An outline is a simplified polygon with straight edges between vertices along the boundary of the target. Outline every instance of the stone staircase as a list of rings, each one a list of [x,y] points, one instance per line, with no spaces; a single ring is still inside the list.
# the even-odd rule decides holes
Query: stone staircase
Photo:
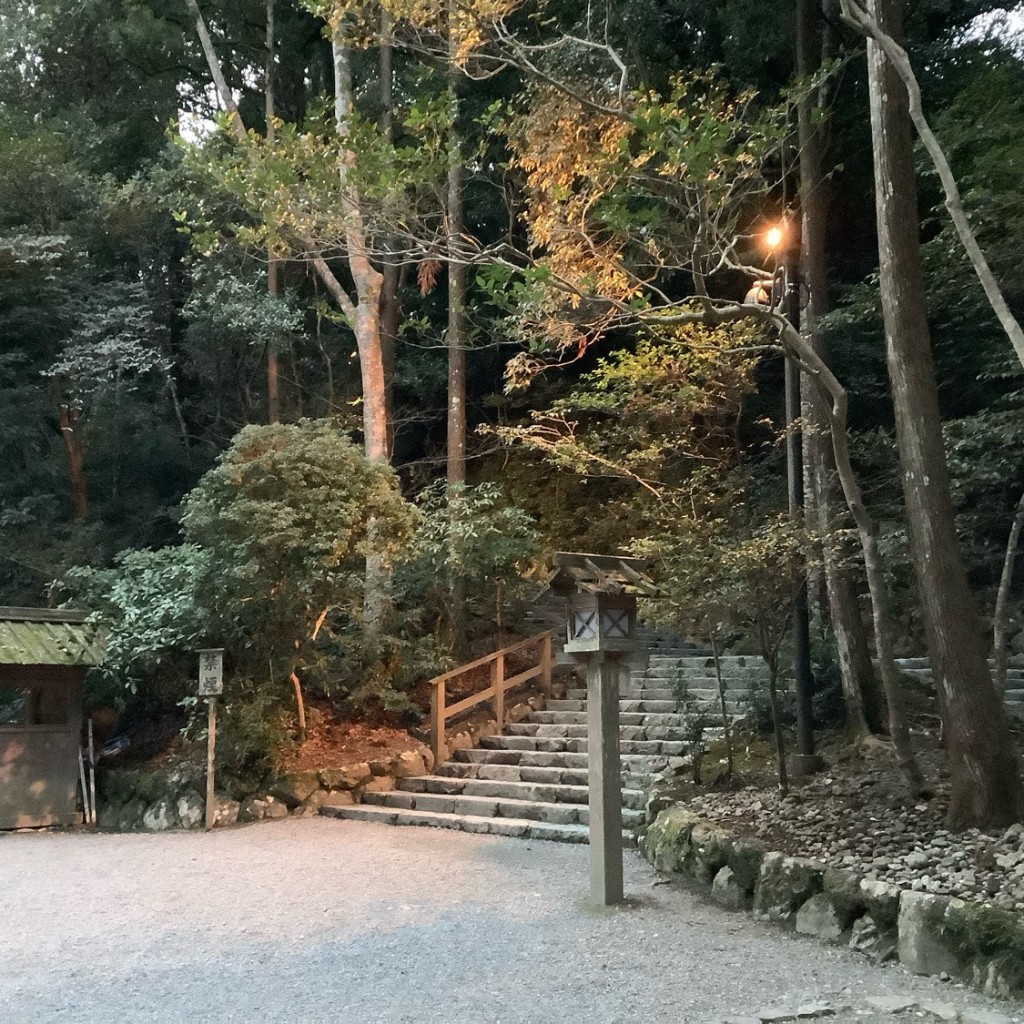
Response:
[[[1007,687],[1005,693],[1005,702],[1008,711],[1017,716],[1024,718],[1024,667],[1010,667],[1007,671]],[[926,657],[896,659],[897,666],[902,673],[919,680],[934,688],[934,679],[930,660]],[[989,659],[988,663],[990,670],[994,670],[994,659]]]
[[[452,759],[436,767],[435,774],[398,780],[395,791],[363,794],[363,804],[323,808],[321,813],[334,817],[396,825],[422,825],[497,835],[580,843],[589,841],[586,691],[578,681],[560,699],[548,701],[544,710],[531,712],[524,721],[506,726],[502,735],[483,737],[478,748],[457,751]],[[685,710],[678,703],[672,685],[678,677],[686,680],[690,699],[717,712],[718,694],[713,664],[707,651],[649,629],[639,638],[651,652],[649,664],[632,668],[620,692],[620,738],[624,839],[632,843],[632,830],[642,823],[647,790],[657,773],[682,765],[687,750]],[[729,682],[729,708],[736,717],[744,713],[751,683],[760,683],[764,673],[758,658],[726,657],[721,660]]]

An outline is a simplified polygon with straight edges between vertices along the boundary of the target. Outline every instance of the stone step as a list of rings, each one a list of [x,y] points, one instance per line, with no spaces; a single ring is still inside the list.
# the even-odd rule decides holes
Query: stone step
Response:
[[[545,803],[587,805],[589,798],[587,785],[543,784],[519,781],[457,778],[442,776],[421,776],[398,781],[397,791],[407,793],[457,795]],[[642,790],[622,790],[622,801],[624,808],[643,810],[647,796]]]
[[[474,817],[494,817],[519,820],[535,820],[555,824],[571,824],[589,825],[589,809],[585,804],[496,798],[478,795],[422,793],[395,790],[389,793],[364,793],[364,804],[411,811],[424,811]],[[634,828],[643,823],[644,813],[642,809],[622,808],[623,823],[626,828]]]
[[[522,723],[506,727],[505,736],[532,736],[543,738],[585,739],[588,735],[588,728],[586,724],[564,725],[550,725]],[[682,726],[669,727],[661,726],[621,726],[619,730],[620,743],[646,741],[683,741],[687,740],[686,727]]]
[[[525,750],[502,750],[483,748],[474,748],[456,751],[455,758],[457,762],[496,765],[517,765],[523,767],[551,767],[586,770],[588,766],[587,753]],[[637,774],[655,774],[669,768],[680,768],[684,762],[682,756],[641,754],[621,756],[622,771]]]
[[[620,708],[619,721],[621,726],[649,726],[680,727],[685,725],[685,716],[678,713],[649,713],[626,711]],[[531,713],[523,724],[532,725],[568,725],[587,724],[587,714],[585,710],[573,711],[546,710]]]
[[[436,777],[451,779],[475,779],[492,781],[538,783],[542,785],[575,786],[586,786],[588,782],[588,770],[553,767],[542,767],[450,761],[438,766]],[[624,792],[631,791],[645,795],[655,777],[647,771],[640,772],[622,771],[621,784]]]
[[[494,750],[511,750],[564,753],[587,753],[587,738],[542,737],[526,736],[502,736],[481,737],[480,748]],[[680,756],[686,752],[687,746],[681,741],[641,740],[620,741],[620,752],[624,755],[634,754]]]
[[[643,705],[653,702],[679,704],[675,691],[670,688],[657,689],[649,688],[637,691],[629,689],[620,690],[619,702],[621,711],[621,704],[638,702]],[[687,692],[692,700],[718,700],[719,696],[717,688],[705,688],[690,688]],[[749,700],[750,688],[727,688],[726,693],[727,701],[739,702]],[[581,688],[567,689],[565,700],[586,702],[586,690]],[[767,691],[767,684],[763,689]]]
[[[423,811],[410,811],[398,808],[364,805],[321,808],[321,814],[335,818],[392,825],[411,825],[444,828],[492,835],[585,844],[590,840],[588,827],[580,824],[564,825],[528,819],[498,818]],[[623,846],[636,845],[632,833],[623,832]]]

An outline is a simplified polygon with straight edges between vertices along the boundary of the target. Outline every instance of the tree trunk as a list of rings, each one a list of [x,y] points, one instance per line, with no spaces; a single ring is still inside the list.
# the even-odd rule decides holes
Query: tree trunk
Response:
[[[307,726],[303,693],[301,683],[296,671],[293,668],[289,677],[292,682],[296,705],[298,730],[298,741],[300,744],[305,743],[307,736]]]
[[[274,14],[275,0],[266,0],[266,36],[265,101],[266,133],[268,141],[273,140],[275,108],[274,89],[275,40],[274,31]],[[278,423],[280,416],[278,351],[272,339],[267,346],[267,398],[268,423]],[[279,293],[279,266],[272,247],[268,247],[267,254],[268,263],[267,272],[268,293],[276,297]]]
[[[402,269],[389,251],[385,256],[382,268],[383,279],[381,295],[381,337],[385,378],[385,399],[388,421],[388,458],[393,457],[395,438],[395,416],[393,386],[398,335],[401,322],[401,310],[398,293]],[[390,12],[382,5],[381,10],[379,60],[380,94],[381,109],[379,122],[381,134],[390,146],[394,140],[393,53],[392,22]]]
[[[728,711],[726,687],[721,668],[717,636],[713,630],[709,630],[718,692],[726,753],[727,765],[727,779],[731,781],[734,773],[734,762],[731,732],[731,719]]]
[[[457,38],[454,31],[455,0],[449,0],[449,37],[448,92],[450,124],[447,206],[448,228],[448,310],[447,343],[448,365],[447,424],[447,480],[449,487],[449,506],[452,520],[458,516],[458,504],[462,499],[467,477],[466,458],[467,427],[466,414],[466,314],[467,266],[460,257],[461,241],[464,229],[464,170],[460,129],[459,74],[457,63]],[[456,657],[461,657],[465,647],[465,581],[454,574],[450,580],[453,648]]]
[[[80,414],[67,399],[62,396],[58,398],[58,417],[60,431],[65,451],[72,497],[74,519],[80,522],[87,519],[89,509],[87,484],[84,469],[84,455],[81,441],[80,422]]]
[[[801,388],[806,429],[804,433],[809,482],[808,494],[811,513],[824,538],[823,563],[831,622],[835,637],[849,731],[855,740],[881,729],[883,711],[881,694],[871,661],[869,645],[850,570],[838,564],[840,554],[829,538],[835,528],[834,513],[839,497],[824,397],[815,386]],[[828,364],[827,343],[820,329],[821,318],[830,310],[826,269],[826,221],[829,202],[829,183],[824,171],[824,123],[814,118],[814,108],[826,106],[819,90],[803,98],[799,108],[799,132],[803,257],[809,299],[804,319],[806,339],[821,359]],[[804,80],[819,70],[820,58],[829,51],[822,34],[832,31],[826,26],[817,0],[797,0],[797,71]]]
[[[1000,826],[1019,820],[1024,809],[1019,765],[1013,747],[1004,708],[989,678],[975,599],[968,585],[957,537],[942,435],[936,380],[924,299],[912,132],[906,89],[879,44],[869,39],[868,62],[883,313],[911,551],[945,730],[953,786],[947,820],[951,827]],[[897,40],[902,40],[902,0],[872,0],[871,10],[882,31]]]
[[[1009,599],[1012,583],[1017,552],[1024,524],[1024,494],[1022,494],[1017,506],[1009,535],[993,618],[993,645],[994,663],[993,680],[996,692],[1000,700],[1004,699],[1007,682],[1007,668],[1008,658],[1006,632]]]

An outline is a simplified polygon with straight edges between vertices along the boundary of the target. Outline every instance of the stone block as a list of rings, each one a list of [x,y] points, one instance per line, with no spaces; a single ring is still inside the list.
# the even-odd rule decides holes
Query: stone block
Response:
[[[193,790],[180,795],[177,801],[177,809],[178,817],[182,827],[188,829],[194,829],[202,826],[205,819],[205,799]]]
[[[737,882],[747,893],[752,893],[756,886],[760,873],[761,867],[766,851],[763,845],[753,840],[733,839],[727,852],[727,863],[734,873]]]
[[[320,787],[320,782],[316,771],[303,771],[286,774],[277,779],[270,788],[270,794],[285,804],[290,808],[299,806]]]
[[[422,776],[427,774],[427,767],[422,754],[417,751],[406,751],[393,760],[390,774],[396,779]]]
[[[897,949],[900,962],[914,973],[923,974],[958,973],[961,967],[960,961],[944,929],[947,914],[964,906],[962,901],[920,892],[904,891],[901,896],[898,919],[898,934]]]
[[[320,804],[321,810],[328,808],[335,807],[350,806],[355,804],[355,797],[353,793],[349,791],[337,791],[325,794]]]
[[[703,821],[695,824],[690,833],[688,848],[686,855],[680,858],[681,867],[695,879],[704,883],[710,883],[721,868],[726,866],[728,858],[729,834],[723,829],[709,822]]]
[[[789,857],[779,853],[769,853],[763,859],[754,898],[754,912],[757,917],[778,922],[791,921],[799,908],[812,896],[822,891],[824,868],[821,864],[803,858]]]
[[[363,791],[368,792],[389,792],[395,789],[395,780],[392,776],[386,775],[375,776],[362,787]]]
[[[142,817],[142,823],[144,828],[149,831],[164,831],[178,827],[180,823],[175,806],[170,799],[164,798],[150,805],[145,811]]]
[[[798,933],[816,937],[825,942],[834,943],[841,939],[845,930],[844,924],[829,895],[823,892],[810,897],[796,912],[795,926]]]
[[[264,816],[265,819],[278,819],[287,818],[289,811],[289,805],[270,794],[265,801],[266,806]]]
[[[237,824],[240,807],[240,802],[221,796],[215,797],[214,827],[222,827]]]
[[[241,801],[238,813],[237,819],[239,823],[249,823],[261,820],[266,816],[267,802],[265,798],[251,796]]]
[[[747,892],[739,883],[732,869],[725,865],[716,874],[712,883],[711,898],[714,902],[728,909],[737,911],[745,909],[747,898]]]

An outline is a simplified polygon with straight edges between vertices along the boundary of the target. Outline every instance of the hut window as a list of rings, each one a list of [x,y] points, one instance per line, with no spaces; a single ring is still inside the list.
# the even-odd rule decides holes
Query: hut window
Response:
[[[23,725],[28,724],[31,705],[31,690],[19,688],[0,688],[0,726],[9,725]]]

